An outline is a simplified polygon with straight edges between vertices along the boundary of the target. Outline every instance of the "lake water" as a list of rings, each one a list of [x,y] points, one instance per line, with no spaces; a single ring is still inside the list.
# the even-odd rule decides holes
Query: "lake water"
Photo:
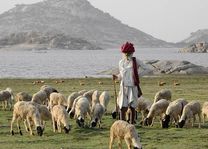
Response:
[[[34,50],[30,51],[10,51],[0,50],[0,78],[74,78],[88,76],[95,76],[100,77],[95,74],[101,71],[106,70],[118,66],[118,63],[121,58],[120,50],[116,49],[111,49],[107,50],[58,50],[38,51]],[[163,49],[142,48],[136,50],[135,54],[138,59],[145,60],[157,60],[155,59],[164,60],[186,60],[196,64],[208,67],[208,53],[178,53],[178,49],[174,48],[168,49],[163,48]]]

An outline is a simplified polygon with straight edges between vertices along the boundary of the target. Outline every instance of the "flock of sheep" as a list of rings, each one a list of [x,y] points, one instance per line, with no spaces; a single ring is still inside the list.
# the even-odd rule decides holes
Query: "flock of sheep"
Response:
[[[201,116],[203,116],[203,124],[205,120],[205,118],[208,114],[208,102],[205,102],[202,108],[199,102],[200,101],[195,101],[187,102],[185,99],[181,98],[175,100],[171,102],[171,91],[167,89],[163,89],[156,93],[153,104],[148,100],[144,99],[138,100],[139,104],[138,109],[138,111],[141,111],[142,115],[142,124],[148,126],[152,126],[156,117],[156,116],[160,116],[161,127],[164,128],[168,128],[170,124],[170,122],[174,122],[175,126],[176,127],[180,127],[180,128],[184,127],[185,123],[188,122],[186,127],[189,127],[191,123],[193,128],[194,123],[196,119],[196,115],[198,116],[199,124],[199,129],[201,126]]]
[[[35,126],[38,135],[42,136],[45,126],[46,121],[52,120],[53,130],[55,132],[60,132],[63,130],[67,133],[71,130],[68,117],[75,119],[78,126],[83,127],[86,125],[85,120],[88,114],[90,118],[90,127],[101,127],[101,120],[107,109],[110,99],[110,94],[106,91],[101,93],[97,90],[88,90],[90,91],[83,90],[71,93],[67,99],[53,87],[47,85],[43,85],[38,92],[30,96],[28,93],[24,92],[17,93],[15,97],[16,102],[13,107],[13,115],[11,123],[11,134],[14,135],[13,124],[16,120],[18,132],[22,135],[20,124],[23,120],[26,131],[33,135],[33,127]],[[201,126],[201,115],[203,115],[203,122],[208,113],[208,102],[204,103],[202,108],[198,101],[187,102],[185,99],[181,98],[171,102],[171,91],[167,89],[163,89],[156,93],[153,103],[149,100],[142,97],[138,99],[138,103],[137,112],[140,112],[142,116],[141,124],[145,126],[152,126],[156,117],[160,115],[161,128],[168,128],[170,124],[174,123],[176,127],[182,128],[187,121],[191,121],[193,127],[197,114],[199,118],[199,129]],[[119,148],[121,145],[121,140],[124,139],[129,149],[132,147],[140,149],[142,148],[138,134],[137,134],[135,126],[126,122],[127,121],[117,120],[113,124],[110,129],[110,139],[109,148],[111,149],[115,138],[118,138]],[[3,108],[7,108],[12,109],[13,94],[11,89],[7,88],[6,90],[0,91],[0,100],[3,104]]]
[[[13,107],[13,115],[11,123],[11,134],[14,135],[13,127],[13,123],[17,120],[17,127],[18,131],[22,136],[22,133],[20,125],[20,121],[23,121],[26,131],[30,132],[31,135],[33,135],[33,127],[35,126],[38,135],[42,136],[46,121],[52,120],[53,128],[53,132],[57,132],[55,131],[62,132],[62,127],[66,134],[70,131],[70,125],[68,119],[68,117],[76,119],[76,123],[81,127],[85,127],[85,120],[88,114],[91,120],[90,127],[96,127],[97,125],[100,127],[102,117],[107,110],[107,107],[110,100],[110,94],[106,91],[101,93],[97,90],[93,90],[85,91],[87,90],[82,90],[78,92],[72,92],[69,96],[67,100],[64,95],[60,93],[54,88],[47,85],[43,85],[38,92],[31,96],[25,92],[20,92],[15,95],[16,102]],[[7,108],[12,109],[12,101],[14,97],[13,97],[12,89],[8,88],[0,92],[0,101],[4,104],[3,109]]]

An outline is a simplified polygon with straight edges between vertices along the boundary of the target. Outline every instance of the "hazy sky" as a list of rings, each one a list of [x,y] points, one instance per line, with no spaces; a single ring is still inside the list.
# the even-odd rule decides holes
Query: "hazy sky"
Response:
[[[122,21],[122,22],[154,36],[154,37],[168,41],[175,42],[183,40],[189,36],[191,32],[195,32],[199,29],[203,29],[208,28],[208,0],[88,0],[93,5],[97,8],[109,13],[116,18]],[[12,8],[15,4],[26,3],[24,4],[37,2],[42,0],[0,0],[0,14],[7,10]]]

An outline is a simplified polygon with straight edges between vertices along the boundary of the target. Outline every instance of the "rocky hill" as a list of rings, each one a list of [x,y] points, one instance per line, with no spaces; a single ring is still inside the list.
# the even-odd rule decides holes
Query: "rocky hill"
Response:
[[[208,29],[202,29],[197,31],[192,33],[191,33],[190,37],[189,37],[186,39],[180,42],[181,43],[186,43],[184,44],[189,45],[201,42],[208,42]]]
[[[143,47],[172,47],[173,44],[157,39],[141,31],[124,24],[120,21],[114,18],[109,14],[102,11],[94,7],[86,0],[44,0],[43,2],[39,2],[34,4],[24,5],[26,4],[19,5],[8,11],[0,15],[0,40],[1,46],[5,46],[7,44],[16,44],[32,42],[47,42],[46,45],[51,45],[52,41],[52,37],[58,37],[56,41],[60,40],[61,44],[61,47],[76,48],[80,47],[73,47],[68,43],[81,44],[80,49],[90,48],[95,49],[100,47],[103,48],[107,48],[120,47],[121,44],[126,41],[132,41],[136,46]],[[34,36],[28,39],[28,35],[32,35],[34,34],[38,34],[38,36]],[[63,41],[59,39],[63,37]],[[60,44],[56,42],[57,46]]]

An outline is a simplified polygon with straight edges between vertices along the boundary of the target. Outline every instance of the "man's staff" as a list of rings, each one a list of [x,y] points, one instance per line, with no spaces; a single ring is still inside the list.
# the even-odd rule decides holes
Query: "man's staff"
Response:
[[[118,76],[112,75],[113,79],[111,80],[113,80],[114,90],[114,96],[116,108],[116,116],[118,113],[118,109],[117,100],[117,96],[116,83],[115,78]]]

